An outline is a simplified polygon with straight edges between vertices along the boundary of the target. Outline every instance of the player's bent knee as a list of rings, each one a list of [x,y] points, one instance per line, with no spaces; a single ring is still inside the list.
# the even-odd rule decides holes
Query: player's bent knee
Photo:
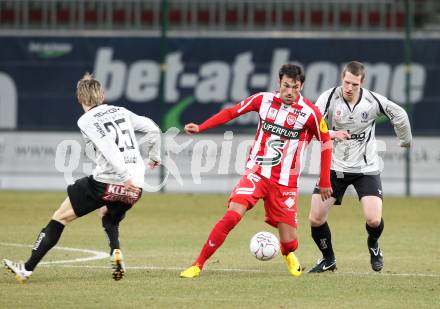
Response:
[[[71,221],[66,220],[65,216],[64,216],[56,211],[53,215],[52,218],[52,220],[54,220],[64,225],[66,225]]]
[[[310,225],[314,227],[320,226],[326,222],[327,220],[328,212],[322,210],[317,208],[313,208],[313,206],[308,217]]]
[[[311,226],[319,226],[325,223],[326,219],[326,214],[322,211],[320,206],[323,206],[319,204],[316,203],[322,203],[319,201],[314,201],[312,198],[312,204],[308,219]]]
[[[242,216],[246,213],[247,209],[247,206],[243,204],[231,201],[228,208],[230,210],[232,210],[236,212],[241,216]]]
[[[77,217],[68,199],[66,199],[61,205],[58,210],[56,210],[52,217],[52,219],[57,221],[63,224],[64,225],[66,225],[72,221],[77,218]]]
[[[285,242],[289,242],[294,240],[298,238],[297,232],[296,228],[288,224],[280,222],[278,225],[278,228],[281,241]]]
[[[69,214],[71,215],[64,213],[59,213],[57,210],[52,217],[52,219],[59,222],[64,225],[66,225],[72,221],[76,218],[76,216]]]
[[[310,214],[309,217],[309,222],[311,226],[315,227],[323,225],[326,221],[327,220],[323,217],[321,217]]]
[[[369,226],[374,228],[379,226],[381,222],[381,216],[380,218],[368,219],[367,218],[366,222]]]
[[[107,206],[103,206],[103,207],[97,209],[97,211],[96,211],[98,216],[101,218],[105,216],[108,212],[108,210]]]

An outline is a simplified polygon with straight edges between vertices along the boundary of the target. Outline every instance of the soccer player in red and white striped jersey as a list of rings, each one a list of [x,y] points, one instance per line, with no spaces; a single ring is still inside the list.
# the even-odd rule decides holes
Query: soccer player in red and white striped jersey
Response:
[[[249,97],[232,107],[221,111],[199,125],[190,123],[185,126],[185,131],[189,134],[198,133],[223,124],[246,113],[253,111],[258,113],[260,119],[254,143],[251,149],[244,174],[230,195],[228,209],[225,215],[214,227],[194,264],[181,273],[180,277],[189,278],[198,277],[207,259],[221,246],[229,233],[238,223],[245,213],[253,207],[259,199],[264,199],[264,204],[266,216],[265,221],[272,226],[278,229],[279,233],[282,253],[285,258],[289,272],[295,276],[300,276],[302,271],[300,264],[294,253],[298,246],[297,233],[297,217],[298,179],[301,171],[303,155],[306,147],[314,137],[321,141],[321,156],[320,191],[323,200],[330,198],[332,191],[330,183],[331,141],[326,124],[318,108],[300,94],[305,78],[303,69],[297,65],[285,64],[279,69],[279,91],[273,93],[265,92],[258,93]]]

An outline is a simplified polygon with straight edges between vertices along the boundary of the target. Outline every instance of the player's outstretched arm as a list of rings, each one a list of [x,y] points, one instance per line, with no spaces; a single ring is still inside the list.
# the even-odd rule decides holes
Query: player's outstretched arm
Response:
[[[226,108],[215,114],[199,125],[193,123],[189,123],[185,125],[184,129],[187,134],[201,133],[209,129],[223,125],[231,120],[251,111],[258,111],[260,107],[262,100],[262,95],[256,94],[247,98],[241,102],[229,108]]]
[[[225,109],[212,116],[205,121],[200,125],[193,123],[189,123],[185,125],[184,129],[187,134],[192,135],[190,134],[200,133],[206,130],[222,125],[235,118],[239,115],[236,111],[237,107],[235,105],[234,107]]]

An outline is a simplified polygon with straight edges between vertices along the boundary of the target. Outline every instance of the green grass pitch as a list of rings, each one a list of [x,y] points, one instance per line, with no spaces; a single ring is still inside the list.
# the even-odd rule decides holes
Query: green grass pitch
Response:
[[[0,272],[0,308],[213,308],[373,308],[438,308],[440,301],[440,198],[386,198],[384,202],[385,229],[380,242],[384,252],[385,266],[381,273],[375,273],[370,269],[364,222],[360,206],[355,198],[346,197],[343,206],[332,210],[329,218],[338,267],[336,272],[314,275],[304,274],[298,278],[290,276],[280,256],[265,262],[258,261],[248,252],[249,240],[254,233],[264,230],[276,231],[264,223],[263,206],[259,204],[245,216],[223,245],[207,263],[200,277],[195,279],[181,279],[178,274],[194,260],[212,227],[224,213],[227,195],[151,194],[146,193],[121,224],[121,243],[128,271],[121,282],[112,281],[108,259],[40,265],[26,285],[18,284],[10,273]],[[53,213],[65,197],[63,193],[0,192],[0,258],[26,261],[31,249],[22,245],[32,245],[40,229],[45,226]],[[97,215],[91,214],[70,224],[65,230],[57,246],[108,252],[107,242]],[[303,266],[308,269],[321,257],[310,236],[310,228],[307,220],[310,196],[304,195],[299,199],[300,243],[297,255]],[[53,250],[44,258],[46,262],[81,259],[92,255],[86,252]]]

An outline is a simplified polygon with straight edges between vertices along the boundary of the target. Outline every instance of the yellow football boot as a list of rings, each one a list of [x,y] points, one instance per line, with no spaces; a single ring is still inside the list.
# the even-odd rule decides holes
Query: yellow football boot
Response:
[[[119,281],[120,280],[124,277],[125,273],[125,264],[123,260],[123,255],[120,249],[114,249],[111,257],[112,275],[112,276],[115,281]]]
[[[180,277],[183,278],[194,278],[199,276],[201,271],[200,267],[198,266],[192,266],[188,268],[180,273]]]
[[[286,262],[288,270],[293,276],[298,277],[302,274],[302,269],[300,264],[297,258],[293,252],[291,252],[286,256],[284,256],[284,258]]]

